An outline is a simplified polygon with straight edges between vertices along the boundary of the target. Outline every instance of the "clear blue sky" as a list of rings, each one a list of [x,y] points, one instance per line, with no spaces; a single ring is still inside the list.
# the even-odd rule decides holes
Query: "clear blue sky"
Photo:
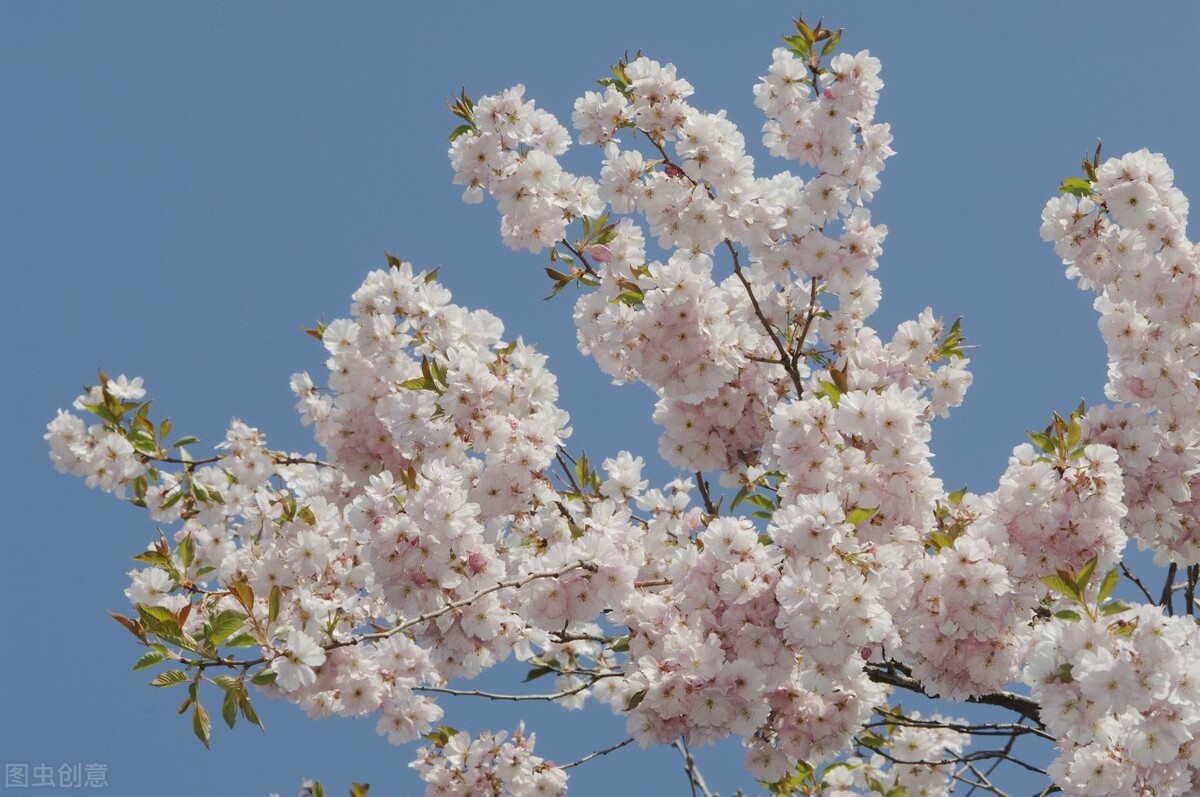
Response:
[[[0,6],[0,257],[8,283],[0,295],[7,332],[3,353],[4,539],[0,610],[7,637],[0,663],[0,760],[26,764],[105,763],[112,796],[295,793],[302,776],[320,777],[338,794],[357,778],[386,796],[421,793],[407,766],[413,748],[392,748],[367,721],[310,720],[288,703],[261,704],[268,731],[218,728],[209,753],[174,709],[183,695],[147,687],[148,675],[129,670],[141,650],[103,611],[124,609],[129,560],[155,533],[139,512],[52,470],[41,437],[45,423],[103,369],[147,378],[157,414],[213,443],[234,415],[266,431],[276,448],[311,450],[311,439],[293,415],[288,376],[321,369],[322,352],[300,327],[346,314],[351,292],[389,250],[440,273],[459,303],[489,308],[550,356],[581,443],[596,460],[624,447],[655,455],[645,388],[615,389],[575,352],[569,300],[545,303],[544,260],[503,248],[493,206],[462,206],[445,157],[446,133],[455,126],[442,101],[464,84],[475,97],[522,81],[529,95],[568,124],[572,102],[626,50],[674,62],[696,87],[695,104],[728,111],[753,143],[762,123],[750,90],[797,11],[845,29],[844,49],[868,48],[883,60],[885,88],[878,117],[892,123],[896,148],[872,212],[891,229],[882,261],[883,307],[874,320],[884,336],[927,305],[948,319],[961,315],[975,351],[975,383],[963,408],[935,428],[936,466],[948,485],[990,490],[1025,429],[1044,426],[1051,412],[1101,400],[1105,360],[1089,298],[1070,285],[1038,230],[1041,205],[1101,136],[1109,155],[1143,147],[1166,153],[1186,194],[1200,198],[1200,152],[1197,148],[1200,6],[1188,2],[1141,4],[1084,3],[897,3],[479,4],[9,3]],[[625,751],[574,771],[572,794],[687,794],[676,756]],[[542,754],[564,762],[623,737],[622,722],[602,709],[583,715],[550,710],[530,714]],[[449,706],[447,721],[464,729],[513,727],[518,712],[471,703]],[[740,750],[728,744],[700,760],[710,784],[727,795],[740,783]],[[755,147],[760,175],[786,168]]]

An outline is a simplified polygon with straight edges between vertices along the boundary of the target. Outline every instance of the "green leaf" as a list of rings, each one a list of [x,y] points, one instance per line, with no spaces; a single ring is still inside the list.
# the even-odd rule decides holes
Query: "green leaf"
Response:
[[[1119,576],[1116,567],[1112,567],[1105,576],[1101,584],[1098,598],[1098,602],[1103,603],[1110,596],[1117,585],[1119,580]]]
[[[544,666],[536,666],[530,669],[523,681],[527,683],[548,674],[559,672],[551,667]]]
[[[610,646],[611,651],[620,653],[629,651],[630,639],[630,634],[624,634],[615,638]]]
[[[878,507],[868,508],[857,508],[857,507],[847,512],[846,517],[847,522],[855,526],[871,518],[878,511]]]
[[[952,505],[956,507],[960,505],[963,498],[967,492],[968,489],[965,485],[964,487],[949,494],[948,499]]]
[[[1069,663],[1064,663],[1058,668],[1057,675],[1059,681],[1063,683],[1071,683],[1074,681],[1072,671],[1072,665]]]
[[[350,797],[368,797],[368,791],[371,784],[363,784],[352,782],[350,793]]]
[[[250,633],[242,633],[230,638],[225,641],[225,647],[247,647],[257,645],[258,641]]]
[[[239,694],[237,689],[226,690],[222,704],[222,716],[229,728],[234,729],[238,712],[238,702]]]
[[[1068,449],[1074,449],[1081,439],[1082,431],[1081,425],[1076,417],[1072,417],[1068,427],[1067,444]]]
[[[761,508],[772,511],[776,509],[776,505],[774,500],[768,496],[761,493],[756,493],[746,497],[745,502]]]
[[[734,510],[743,501],[748,497],[753,486],[751,485],[745,485],[737,493],[730,506],[730,511]]]
[[[194,704],[193,713],[193,729],[196,735],[204,744],[207,748],[211,748],[211,720],[207,711],[199,702]]]
[[[243,694],[240,698],[238,704],[242,716],[248,721],[264,730],[263,724],[253,708],[248,695]]]
[[[1057,611],[1054,616],[1060,619],[1076,622],[1080,621],[1082,619],[1080,613],[1071,609]]]
[[[954,538],[948,534],[941,532],[933,532],[929,535],[929,539],[938,550],[950,548],[954,547]]]
[[[281,596],[281,589],[277,584],[272,586],[269,598],[268,623],[273,625],[278,617],[280,608]]]
[[[224,691],[235,690],[240,687],[240,681],[232,676],[228,675],[221,675],[213,679],[213,683]]]
[[[178,621],[175,614],[165,607],[152,605],[137,604],[136,607],[143,620],[149,624],[164,623],[178,627]]]
[[[463,124],[456,128],[449,135],[448,140],[453,141],[465,134],[474,132],[475,128],[469,124]]]
[[[575,475],[581,487],[587,486],[589,472],[589,462],[585,451],[581,453],[575,465],[574,470]]]
[[[632,711],[638,707],[647,695],[647,690],[643,689],[631,696],[625,708],[626,712]]]
[[[1086,589],[1094,572],[1097,562],[1097,557],[1092,557],[1083,566],[1075,580],[1075,586],[1081,595]]]
[[[865,732],[857,740],[865,746],[874,750],[878,750],[886,746],[887,742],[886,738],[871,732]]]
[[[1093,193],[1092,187],[1088,180],[1081,178],[1074,177],[1063,180],[1058,189],[1060,193],[1066,193],[1081,197],[1091,196]]]
[[[194,559],[195,553],[195,541],[190,533],[181,540],[178,547],[180,557],[184,568],[189,567]]]
[[[184,436],[173,442],[168,448],[173,449],[188,445],[192,445],[200,442],[199,438],[192,436]]]
[[[141,670],[159,663],[163,661],[166,657],[164,653],[157,651],[152,651],[142,656],[133,666],[132,670]]]
[[[183,670],[168,670],[158,675],[150,682],[152,686],[162,688],[181,684],[188,681],[188,676]]]
[[[1044,576],[1040,578],[1041,582],[1051,589],[1071,599],[1077,603],[1083,603],[1083,598],[1073,581],[1065,578],[1061,575],[1054,575]]]
[[[272,684],[276,679],[276,674],[273,670],[265,669],[260,671],[250,679],[251,683],[259,686]]]
[[[247,618],[246,614],[237,610],[229,609],[220,612],[210,617],[205,625],[205,638],[214,646],[218,646],[235,633],[242,628]]]
[[[1131,608],[1128,604],[1120,600],[1112,600],[1100,608],[1100,612],[1102,616],[1109,616],[1127,611]]]
[[[1055,454],[1057,451],[1057,444],[1055,440],[1045,433],[1035,432],[1026,432],[1029,439],[1042,451],[1047,454]]]
[[[823,57],[827,56],[835,50],[839,43],[843,33],[843,29],[840,29],[830,37],[826,42],[821,52],[821,56]]]
[[[171,566],[172,563],[169,557],[156,550],[148,550],[142,552],[135,556],[131,557],[134,561],[155,565],[162,565]]]
[[[842,391],[831,381],[821,381],[820,384],[822,387],[821,395],[828,397],[830,402],[834,408],[838,407]]]

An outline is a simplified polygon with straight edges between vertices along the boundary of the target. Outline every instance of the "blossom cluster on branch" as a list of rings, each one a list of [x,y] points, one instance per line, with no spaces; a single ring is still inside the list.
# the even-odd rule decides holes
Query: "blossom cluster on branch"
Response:
[[[545,358],[488,312],[458,307],[435,277],[393,257],[354,293],[351,317],[309,330],[327,349],[326,377],[294,376],[298,412],[324,452],[319,456],[271,451],[262,432],[234,420],[216,456],[196,460],[166,422],[152,421],[141,380],[102,376],[73,406],[53,420],[46,435],[56,467],[145,508],[156,524],[178,524],[140,555],[127,592],[136,613],[116,618],[148,648],[137,668],[167,664],[155,686],[187,685],[195,732],[208,745],[212,724],[199,692],[206,683],[222,692],[222,718],[256,720],[248,685],[295,702],[311,715],[372,716],[392,743],[429,739],[414,765],[433,794],[559,794],[569,769],[534,756],[532,733],[467,735],[440,724],[439,692],[512,700],[541,698],[579,709],[590,696],[626,715],[629,736],[643,746],[679,743],[694,785],[701,783],[688,747],[740,736],[749,773],[777,794],[947,794],[960,782],[995,791],[979,761],[1007,762],[1013,739],[1033,733],[1059,746],[1048,775],[1066,794],[1183,794],[1200,783],[1194,592],[1200,558],[1200,389],[1194,304],[1200,255],[1185,234],[1187,205],[1162,157],[1141,152],[1101,163],[1098,152],[1046,207],[1042,232],[1095,300],[1109,352],[1109,406],[1080,407],[1016,447],[994,492],[947,491],[931,465],[931,422],[961,403],[971,380],[961,327],[926,311],[885,338],[867,323],[882,299],[875,271],[887,232],[867,209],[891,152],[889,126],[875,120],[881,64],[867,52],[837,53],[842,33],[798,21],[754,91],[765,148],[807,172],[758,176],[743,135],[725,114],[697,110],[677,69],[642,56],[623,61],[573,108],[578,141],[603,149],[599,179],[569,173],[559,160],[572,141],[566,127],[514,87],[476,100],[459,95],[449,156],[468,203],[494,197],[509,247],[547,253],[554,294],[574,284],[579,349],[618,383],[642,382],[655,393],[660,455],[682,475],[651,489],[641,456],[620,451],[596,465],[568,448],[571,426]],[[1111,598],[1129,537],[1172,568],[1163,599],[1136,606]],[[977,726],[896,709],[896,688],[1009,709],[1017,721]],[[452,688],[511,656],[556,679],[547,695],[500,695]],[[1177,568],[1186,569],[1184,614],[1173,616]],[[1004,749],[963,751],[997,734],[1010,740]],[[1004,690],[1023,679],[1032,696]]]

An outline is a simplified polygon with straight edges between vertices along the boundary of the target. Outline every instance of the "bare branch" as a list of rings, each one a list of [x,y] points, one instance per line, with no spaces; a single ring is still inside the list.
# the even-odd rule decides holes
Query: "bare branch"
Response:
[[[684,758],[685,766],[685,771],[688,777],[693,797],[699,794],[705,797],[717,797],[708,788],[696,765],[695,760],[682,738],[675,741],[674,745]]]
[[[626,746],[634,741],[632,736],[618,743],[607,748],[595,751],[577,760],[561,766],[560,769],[566,770],[580,765],[599,757],[613,752]]]
[[[1040,729],[1045,727],[1040,718],[1040,706],[1036,701],[1029,697],[1006,691],[1000,691],[966,699],[970,702],[999,706],[1013,711],[1035,723]],[[876,664],[868,664],[864,670],[873,682],[889,684],[930,697],[921,681],[895,669]]]

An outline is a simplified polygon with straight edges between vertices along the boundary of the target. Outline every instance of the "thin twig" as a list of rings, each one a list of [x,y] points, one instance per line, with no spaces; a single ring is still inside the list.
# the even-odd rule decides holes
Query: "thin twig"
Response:
[[[487,692],[478,690],[461,690],[443,687],[419,686],[412,687],[413,691],[443,694],[466,697],[478,697],[498,701],[553,701],[576,695],[592,687],[597,680],[608,677],[616,677],[623,674],[620,673],[590,675],[587,682],[576,687],[553,694],[508,694]]]
[[[1120,562],[1120,566],[1123,574],[1138,587],[1149,603],[1153,604],[1154,600],[1148,589],[1143,583],[1129,568],[1124,562]]]
[[[560,769],[566,770],[580,765],[599,757],[613,752],[626,746],[634,741],[633,737],[628,738],[607,748],[595,751],[577,760],[561,766]]]
[[[780,355],[780,364],[790,377],[798,396],[803,394],[802,382],[797,368],[794,364],[785,345],[765,315],[748,279],[743,272],[737,250],[730,239],[726,238],[723,242],[732,257],[733,271],[743,285],[756,315],[765,332],[774,344]],[[673,162],[662,143],[646,132],[642,131],[663,158],[664,163],[682,171],[678,165]],[[693,187],[698,187],[699,183],[684,174],[685,179],[692,183]],[[715,200],[712,190],[706,187],[709,196]]]
[[[680,752],[684,759],[685,765],[685,771],[689,779],[693,797],[699,793],[705,797],[717,797],[709,789],[697,767],[695,760],[683,739],[679,738],[673,744]]]

